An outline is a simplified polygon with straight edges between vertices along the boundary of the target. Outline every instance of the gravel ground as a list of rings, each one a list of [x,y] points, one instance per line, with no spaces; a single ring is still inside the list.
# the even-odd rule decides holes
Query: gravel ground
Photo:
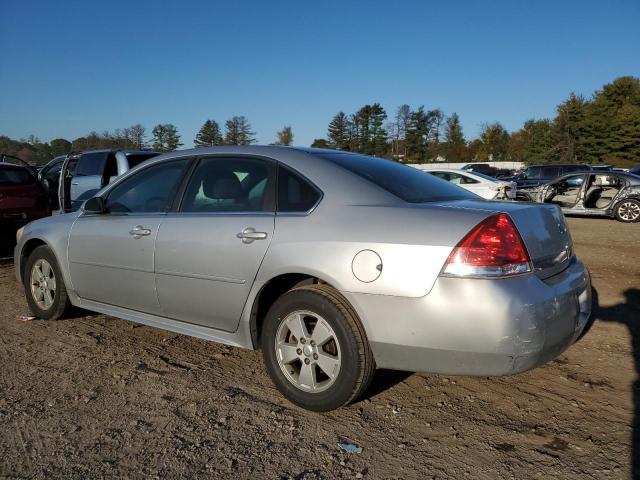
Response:
[[[590,268],[601,305],[596,309],[597,320],[586,337],[545,367],[512,377],[495,378],[443,376],[380,371],[365,398],[341,410],[323,414],[310,413],[291,405],[274,389],[264,370],[259,353],[235,349],[101,315],[78,312],[72,318],[56,322],[16,322],[16,315],[28,312],[21,288],[15,281],[11,258],[0,262],[0,478],[202,477],[233,478],[420,478],[563,478],[633,478],[632,457],[640,458],[640,443],[632,444],[634,416],[640,409],[636,362],[640,353],[640,226],[599,219],[569,219],[577,253]],[[361,453],[346,453],[337,446],[340,441],[350,441],[363,448]],[[636,460],[635,476],[640,479],[640,461]]]

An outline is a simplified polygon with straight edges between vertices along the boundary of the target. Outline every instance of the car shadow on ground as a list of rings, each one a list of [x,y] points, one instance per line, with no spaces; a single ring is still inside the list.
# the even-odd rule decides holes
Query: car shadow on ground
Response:
[[[626,326],[631,337],[633,359],[636,376],[632,386],[632,391],[634,410],[632,425],[631,450],[631,478],[640,479],[640,359],[640,288],[630,288],[624,291],[625,301],[612,306],[603,306],[599,304],[597,291],[593,289],[593,312],[592,317],[593,321],[616,322]]]
[[[370,399],[402,382],[414,374],[410,372],[382,369],[380,369],[375,372],[374,377],[369,386],[361,396],[358,401],[362,401]]]

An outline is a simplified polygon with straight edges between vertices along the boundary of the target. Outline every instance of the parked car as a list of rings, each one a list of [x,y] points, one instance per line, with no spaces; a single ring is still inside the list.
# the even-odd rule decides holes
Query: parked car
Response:
[[[636,175],[640,175],[640,166],[635,166],[637,167],[633,167],[628,170],[628,173],[631,173]]]
[[[5,232],[13,232],[30,221],[50,215],[46,194],[39,184],[31,168],[5,163],[0,163],[0,231]]]
[[[590,166],[585,164],[554,164],[552,165],[533,165],[529,166],[519,175],[512,177],[503,177],[502,180],[508,180],[516,182],[518,189],[525,192],[562,176],[570,173],[590,171],[592,170]]]
[[[497,169],[486,163],[469,163],[460,168],[464,170],[483,173],[489,175]]]
[[[491,202],[412,167],[397,162],[346,152],[285,147],[229,146],[180,151],[156,157],[122,175],[87,201],[79,211],[30,223],[19,232],[14,266],[32,312],[43,319],[59,319],[70,305],[230,345],[262,350],[266,368],[278,389],[295,404],[316,411],[331,410],[354,400],[366,389],[376,368],[486,376],[512,374],[536,367],[556,357],[579,337],[590,315],[590,283],[588,271],[576,257],[564,218],[558,206],[511,202]]]
[[[59,177],[65,180],[59,183],[58,192],[58,202],[62,210],[66,212],[77,210],[82,203],[89,198],[115,178],[142,162],[159,154],[159,152],[130,150],[95,150],[69,155],[63,164]]]
[[[15,156],[3,153],[0,153],[0,164],[7,164],[21,166],[26,168],[35,174],[37,171],[36,167],[33,166],[21,159]]]
[[[517,191],[515,182],[504,182],[478,172],[452,169],[440,169],[429,167],[423,170],[430,174],[459,186],[485,199],[516,199],[517,195]]]
[[[611,217],[626,223],[640,222],[640,176],[619,172],[586,172],[578,174],[567,175],[540,187],[532,195],[537,202],[546,203],[553,203],[559,205],[565,214],[574,214]]]

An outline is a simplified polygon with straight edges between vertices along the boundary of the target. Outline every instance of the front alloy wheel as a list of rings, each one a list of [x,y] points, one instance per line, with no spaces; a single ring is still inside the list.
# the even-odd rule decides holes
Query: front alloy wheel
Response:
[[[43,310],[49,310],[53,304],[56,294],[56,288],[57,284],[55,274],[51,266],[47,260],[40,258],[33,265],[31,269],[30,281],[32,297],[39,308]]]
[[[71,305],[58,263],[53,253],[49,247],[43,245],[35,248],[26,261],[23,278],[26,299],[30,309],[35,316],[47,320],[57,320],[69,309]]]

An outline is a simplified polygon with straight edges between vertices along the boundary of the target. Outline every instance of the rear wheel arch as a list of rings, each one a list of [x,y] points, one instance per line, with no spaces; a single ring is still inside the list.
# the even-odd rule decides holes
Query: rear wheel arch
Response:
[[[307,285],[320,284],[326,285],[337,292],[336,288],[328,282],[314,275],[303,273],[288,273],[278,275],[272,278],[263,285],[253,300],[250,315],[250,325],[251,341],[254,349],[259,349],[261,338],[263,322],[271,306],[285,293],[295,288]]]

